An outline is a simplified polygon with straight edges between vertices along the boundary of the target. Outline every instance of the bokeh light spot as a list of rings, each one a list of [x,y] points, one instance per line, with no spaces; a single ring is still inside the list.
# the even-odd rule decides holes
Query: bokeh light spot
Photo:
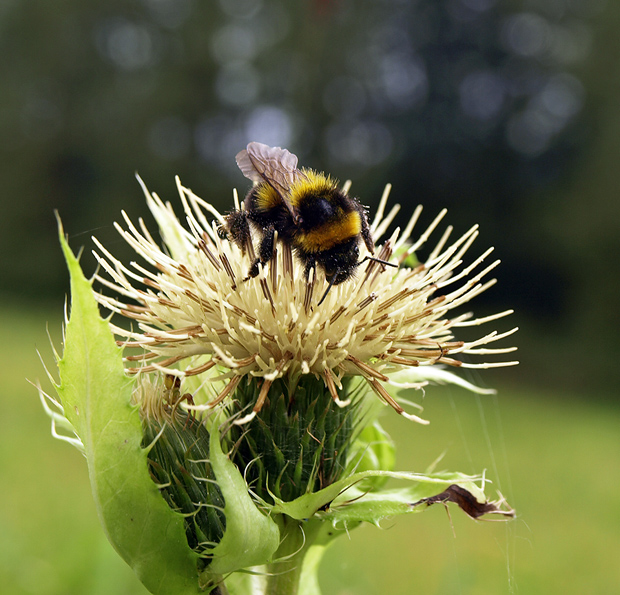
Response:
[[[181,26],[189,17],[193,11],[194,0],[142,0],[149,10],[155,21],[160,25],[169,29],[175,29]]]
[[[151,33],[145,26],[136,24],[122,18],[105,20],[96,31],[96,45],[101,54],[119,68],[129,71],[137,70],[150,65],[154,62],[154,45]]]
[[[245,126],[245,133],[248,141],[255,141],[262,142],[271,146],[280,146],[285,147],[291,144],[293,128],[291,116],[283,109],[273,106],[258,106],[250,112],[247,118]]]
[[[349,122],[341,121],[333,124],[327,129],[326,142],[329,153],[334,161],[369,167],[377,165],[387,159],[392,151],[393,141],[392,133],[382,124],[374,121],[359,121]]]
[[[257,47],[255,29],[239,25],[230,24],[219,29],[213,36],[211,44],[211,49],[213,57],[221,64],[225,64],[232,61],[250,61],[257,55]]]
[[[518,55],[528,57],[540,56],[548,49],[550,42],[550,28],[548,22],[542,17],[534,13],[519,13],[508,18],[502,30],[502,37],[506,45],[510,51]]]
[[[380,83],[385,94],[394,107],[401,109],[413,108],[424,102],[427,92],[428,83],[424,65],[422,61],[414,58],[408,58],[398,55],[387,55],[382,61]]]
[[[548,112],[557,117],[563,119],[568,119],[574,116],[581,110],[583,102],[584,90],[582,85],[573,75],[563,73],[552,76],[543,89],[540,96],[541,103]]]
[[[219,0],[219,4],[224,13],[231,17],[240,18],[251,18],[257,15],[257,14],[261,9],[263,4],[262,0]]]
[[[246,105],[254,101],[258,95],[260,83],[259,75],[255,68],[250,64],[244,61],[231,62],[223,66],[218,73],[215,86],[218,97],[224,103],[233,106],[241,106]]]
[[[234,118],[221,115],[205,117],[197,126],[194,132],[194,140],[196,148],[201,158],[205,161],[216,164],[220,168],[230,173],[238,171],[236,163],[228,157],[234,155],[245,146],[244,135]]]
[[[506,84],[502,77],[489,70],[471,72],[465,77],[459,86],[459,90],[461,107],[464,113],[469,116],[481,120],[488,120],[493,118],[498,115],[502,107],[506,93]]]

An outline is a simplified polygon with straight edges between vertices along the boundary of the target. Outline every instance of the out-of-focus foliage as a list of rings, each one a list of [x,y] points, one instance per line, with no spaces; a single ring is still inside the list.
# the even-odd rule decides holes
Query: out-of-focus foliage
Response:
[[[617,312],[596,296],[614,297],[618,265],[604,255],[618,252],[618,201],[613,199],[613,154],[600,149],[618,107],[606,109],[606,56],[619,56],[611,20],[620,10],[604,0],[431,0],[380,2],[323,0],[289,3],[279,0],[108,0],[4,1],[0,7],[0,180],[3,207],[0,222],[1,275],[3,292],[58,295],[67,288],[51,210],[59,209],[70,233],[83,233],[86,247],[94,227],[102,241],[115,236],[111,223],[123,208],[136,216],[143,203],[132,173],[136,171],[165,198],[173,198],[175,176],[224,210],[231,202],[231,186],[244,190],[247,184],[236,168],[233,156],[251,140],[289,147],[306,164],[354,181],[353,190],[365,204],[375,206],[384,182],[393,182],[396,201],[426,205],[427,218],[446,205],[463,229],[477,222],[502,259],[499,289],[486,297],[515,307],[528,325],[563,346],[572,332],[577,343],[604,351],[613,345],[613,332],[589,338],[590,329],[618,319]],[[85,253],[83,267],[93,271],[95,262]],[[554,348],[560,368],[566,354]],[[576,172],[590,176],[585,184]]]

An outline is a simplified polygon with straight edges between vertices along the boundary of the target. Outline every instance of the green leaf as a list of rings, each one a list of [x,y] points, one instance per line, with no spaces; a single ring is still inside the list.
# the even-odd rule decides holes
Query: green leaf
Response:
[[[385,430],[376,421],[362,429],[353,447],[358,453],[352,457],[347,467],[348,475],[355,471],[381,470],[392,471],[395,463],[395,445]],[[369,491],[380,488],[388,481],[388,477],[372,477],[362,481],[358,488]]]
[[[345,529],[353,523],[367,522],[377,525],[386,518],[417,512],[425,510],[428,506],[418,503],[425,498],[430,497],[428,485],[419,484],[398,489],[380,491],[376,493],[364,494],[354,489],[347,493],[348,503],[336,503],[325,513],[321,515],[321,519],[328,520],[333,527]],[[434,483],[434,493],[442,492]]]
[[[424,486],[433,486],[423,492],[427,497],[440,492],[452,484],[457,484],[465,487],[470,486],[479,494],[480,490],[473,482],[478,478],[458,473],[447,473],[423,474],[407,472],[399,472],[376,470],[370,470],[353,474],[317,492],[309,493],[289,502],[285,502],[275,497],[276,503],[272,508],[273,512],[287,515],[298,520],[308,519],[321,509],[325,509],[331,506],[338,497],[340,502],[360,495],[359,489],[352,497],[349,489],[361,482],[374,478],[401,479],[416,482]]]
[[[457,473],[435,473],[427,474],[376,470],[356,473],[338,481],[320,491],[304,495],[288,503],[276,498],[276,504],[272,508],[273,513],[285,514],[298,520],[311,519],[315,513],[318,520],[330,519],[334,525],[334,519],[359,522],[365,521],[375,524],[384,517],[413,511],[411,507],[427,497],[429,500],[453,486],[461,487],[475,508],[477,504],[482,508],[486,501],[483,490],[473,483],[481,478]],[[401,479],[417,484],[403,490],[368,492],[362,490],[359,486],[367,485],[369,480],[374,478]],[[463,500],[456,499],[453,494],[448,494],[443,501],[457,502],[464,510],[470,514],[462,504]],[[511,511],[503,512],[488,503],[488,509],[483,514],[494,512],[508,516]],[[381,502],[385,506],[376,506]],[[343,513],[344,509],[350,512]]]
[[[381,491],[376,493],[364,494],[355,487],[346,496],[342,496],[335,500],[332,507],[318,518],[322,521],[328,520],[333,528],[346,529],[361,522],[368,522],[377,525],[385,518],[422,511],[432,504],[452,502],[456,504],[469,516],[476,519],[486,514],[495,514],[505,518],[514,518],[514,511],[503,502],[488,502],[483,491],[469,478],[460,474],[452,474],[452,480],[447,482],[444,490],[438,493],[436,484],[420,483],[405,488]]]
[[[71,277],[71,315],[66,329],[64,354],[58,362],[61,382],[57,389],[66,416],[78,434],[84,446],[93,494],[100,519],[109,540],[120,555],[134,570],[146,587],[155,595],[181,595],[198,593],[197,557],[187,545],[182,517],[168,507],[148,473],[146,453],[141,447],[142,432],[138,409],[130,404],[134,382],[124,374],[121,352],[107,324],[100,316],[90,283],[84,276],[77,260],[68,246],[59,223],[60,240]]]
[[[217,425],[213,424],[211,428],[209,449],[211,465],[225,501],[224,511],[226,519],[226,529],[220,542],[213,550],[213,559],[205,572],[206,575],[217,574],[225,574],[253,566],[263,565],[270,561],[280,544],[279,530],[275,522],[258,509],[248,493],[248,487],[243,477],[237,468],[222,451]]]
[[[483,491],[474,481],[481,479],[458,473],[450,473],[445,472],[428,475],[409,473],[385,473],[388,477],[412,480],[415,484],[399,489],[382,490],[372,493],[361,490],[362,480],[354,483],[354,476],[342,481],[350,485],[327,506],[315,513],[308,522],[308,526],[317,524],[321,526],[313,545],[327,545],[335,538],[365,522],[379,526],[382,520],[400,515],[423,511],[431,504],[452,502],[456,504],[469,516],[476,519],[484,515],[493,514],[506,519],[514,517],[514,511],[502,500],[498,502],[488,502]],[[278,508],[298,515],[302,505],[309,505],[309,499],[305,502],[296,502],[296,508],[288,508],[289,503],[279,503]],[[374,476],[376,472],[357,473],[357,480],[361,476]],[[325,493],[320,500],[324,499]]]

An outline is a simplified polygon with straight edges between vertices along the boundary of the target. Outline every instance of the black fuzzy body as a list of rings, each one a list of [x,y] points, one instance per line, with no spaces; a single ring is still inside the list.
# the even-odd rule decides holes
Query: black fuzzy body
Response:
[[[272,258],[275,238],[291,247],[303,266],[307,277],[311,269],[318,265],[324,272],[329,284],[339,284],[350,278],[358,264],[360,239],[364,241],[369,251],[374,253],[374,247],[367,219],[366,211],[357,199],[350,197],[337,188],[326,183],[315,187],[309,185],[286,202],[268,183],[262,183],[251,189],[245,199],[243,209],[231,212],[226,217],[226,225],[221,228],[223,236],[227,236],[245,252],[251,241],[250,225],[260,236],[258,255],[248,273],[249,279],[259,274],[259,264],[265,265]],[[334,239],[334,227],[356,214],[360,217],[360,233],[346,233]]]

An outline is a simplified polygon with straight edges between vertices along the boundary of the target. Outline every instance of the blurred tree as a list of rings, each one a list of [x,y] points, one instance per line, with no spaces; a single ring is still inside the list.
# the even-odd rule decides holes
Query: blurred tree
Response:
[[[486,298],[514,306],[531,322],[557,334],[576,311],[572,298],[593,278],[575,272],[571,225],[564,227],[558,205],[577,162],[597,137],[590,134],[594,117],[587,91],[603,79],[587,75],[605,49],[595,43],[610,14],[619,14],[602,0],[396,0],[370,3],[351,0],[315,0],[291,4],[280,0],[127,0],[46,2],[5,0],[0,7],[0,184],[3,190],[3,216],[0,221],[1,274],[3,293],[58,295],[66,290],[66,277],[56,243],[52,209],[58,209],[70,234],[84,234],[72,243],[88,245],[93,232],[109,245],[121,207],[135,216],[145,210],[132,173],[139,172],[149,187],[172,200],[174,175],[224,209],[231,203],[231,185],[246,189],[233,157],[250,139],[288,147],[299,155],[301,162],[354,180],[353,191],[372,207],[386,181],[393,182],[395,199],[406,205],[405,216],[417,202],[426,205],[428,217],[446,205],[460,228],[480,222],[486,243],[494,243],[503,261],[500,287]],[[586,230],[601,216],[586,209],[573,220]],[[85,270],[93,270],[95,261],[85,254]],[[573,330],[587,333],[587,317]],[[599,263],[597,279],[606,276],[605,264]],[[591,239],[582,233],[585,254]],[[612,234],[607,236],[607,248],[615,246]]]

